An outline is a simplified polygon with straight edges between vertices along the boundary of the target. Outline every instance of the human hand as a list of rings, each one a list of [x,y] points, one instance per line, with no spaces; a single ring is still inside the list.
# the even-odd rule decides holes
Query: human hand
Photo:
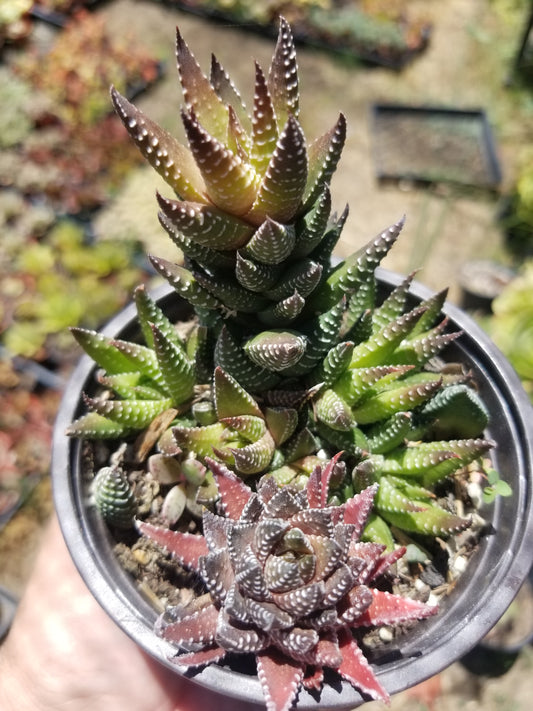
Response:
[[[70,558],[55,516],[49,526],[31,578],[6,641],[0,649],[0,711],[148,711],[250,711],[257,711],[264,707],[227,698],[208,691],[165,668],[147,655],[114,624],[89,592]]]

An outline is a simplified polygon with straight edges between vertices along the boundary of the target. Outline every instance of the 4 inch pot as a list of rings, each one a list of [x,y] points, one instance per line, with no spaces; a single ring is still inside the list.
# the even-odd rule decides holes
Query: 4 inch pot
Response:
[[[493,533],[484,538],[452,593],[441,604],[439,614],[418,624],[389,648],[384,656],[372,660],[380,681],[391,694],[404,690],[434,675],[462,657],[484,637],[508,607],[529,572],[533,547],[533,511],[531,474],[533,462],[533,410],[517,376],[507,361],[479,327],[459,309],[447,304],[444,310],[450,321],[450,329],[465,332],[445,352],[446,360],[462,362],[473,373],[481,395],[491,413],[491,422],[486,435],[498,443],[492,454],[494,466],[513,489],[512,497],[498,499],[480,513],[492,524]],[[156,636],[152,630],[157,614],[118,563],[113,553],[113,542],[106,527],[88,501],[88,481],[83,478],[80,465],[82,442],[65,436],[66,427],[84,411],[81,392],[95,392],[95,366],[89,357],[83,356],[68,383],[55,426],[52,467],[55,504],[65,539],[75,563],[91,592],[114,621],[143,649],[162,664],[179,673],[170,660],[176,649]],[[261,689],[253,669],[212,665],[190,676],[193,682],[229,696],[264,705]],[[355,689],[332,674],[318,697],[304,690],[300,693],[297,707],[302,710],[324,708],[347,709],[356,707],[365,700]],[[131,340],[137,332],[135,308],[133,303],[109,323],[104,333]],[[169,286],[153,294],[169,317],[186,319],[191,311]],[[401,281],[400,277],[379,268],[377,275],[384,295]],[[432,293],[415,283],[411,290],[413,304]]]

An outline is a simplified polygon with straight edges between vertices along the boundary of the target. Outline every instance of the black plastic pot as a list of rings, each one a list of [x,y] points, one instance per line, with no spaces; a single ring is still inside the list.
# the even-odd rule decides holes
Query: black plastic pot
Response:
[[[465,314],[451,305],[445,305],[451,328],[464,330],[464,335],[446,350],[446,359],[460,361],[473,372],[481,394],[491,413],[491,424],[486,435],[497,442],[492,461],[503,477],[513,488],[513,497],[499,499],[482,513],[492,524],[494,532],[484,538],[454,590],[442,603],[438,615],[417,625],[389,648],[385,656],[373,661],[380,681],[391,694],[408,688],[439,672],[462,657],[484,637],[508,607],[529,572],[533,547],[533,508],[531,475],[533,460],[533,410],[514,370],[480,328]],[[66,438],[64,432],[69,423],[83,411],[81,391],[94,391],[94,363],[85,355],[77,367],[66,390],[55,427],[53,453],[53,478],[55,502],[63,533],[77,567],[96,599],[121,628],[147,652],[164,665],[178,672],[170,660],[176,650],[155,635],[152,628],[157,614],[118,563],[113,553],[111,535],[88,502],[88,483],[80,473],[81,441]],[[259,682],[248,670],[212,665],[191,677],[193,681],[223,694],[261,704],[263,700]],[[345,710],[359,705],[365,700],[351,686],[332,675],[319,697],[302,690],[298,703],[298,709],[336,708]],[[131,305],[108,324],[105,333],[131,339],[136,333],[135,307]],[[167,286],[155,294],[168,315],[186,317],[186,307]],[[399,276],[378,269],[378,277],[385,293],[400,281]],[[416,283],[411,289],[413,301],[426,298],[431,292]]]

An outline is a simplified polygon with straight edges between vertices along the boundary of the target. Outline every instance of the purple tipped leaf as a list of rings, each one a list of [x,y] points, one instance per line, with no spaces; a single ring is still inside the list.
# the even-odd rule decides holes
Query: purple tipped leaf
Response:
[[[206,540],[203,536],[175,531],[162,527],[158,527],[146,522],[140,522],[136,525],[141,533],[165,549],[181,564],[193,570],[198,570],[199,560],[201,556],[207,555],[209,551]]]
[[[342,662],[338,669],[341,676],[347,680],[362,692],[368,695],[373,699],[389,703],[390,699],[389,695],[378,680],[356,642],[348,631],[342,630],[339,636],[339,644],[343,658]]]
[[[284,655],[273,648],[257,654],[257,672],[266,702],[267,711],[289,711],[297,695],[304,676],[304,665]]]
[[[239,519],[252,494],[251,490],[245,483],[223,464],[206,456],[205,462],[214,475],[220,495],[219,505],[226,516],[231,519],[235,520]]]

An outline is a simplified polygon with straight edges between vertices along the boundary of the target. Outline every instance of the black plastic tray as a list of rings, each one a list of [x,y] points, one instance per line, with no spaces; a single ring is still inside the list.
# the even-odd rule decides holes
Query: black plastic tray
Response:
[[[431,35],[431,28],[427,26],[419,46],[394,49],[390,47],[375,47],[338,36],[327,36],[318,29],[301,22],[292,26],[292,32],[296,44],[323,51],[347,61],[371,66],[376,65],[399,71],[423,52],[428,46]],[[241,27],[244,30],[276,40],[278,32],[278,24],[276,20],[264,23],[243,18],[237,11],[206,6],[197,0],[154,0],[170,8],[185,12],[219,24]]]
[[[371,124],[374,157],[378,179],[382,181],[410,180],[421,183],[451,183],[478,188],[497,190],[501,180],[501,173],[491,129],[484,110],[462,110],[449,108],[413,106],[379,103],[372,107]]]

